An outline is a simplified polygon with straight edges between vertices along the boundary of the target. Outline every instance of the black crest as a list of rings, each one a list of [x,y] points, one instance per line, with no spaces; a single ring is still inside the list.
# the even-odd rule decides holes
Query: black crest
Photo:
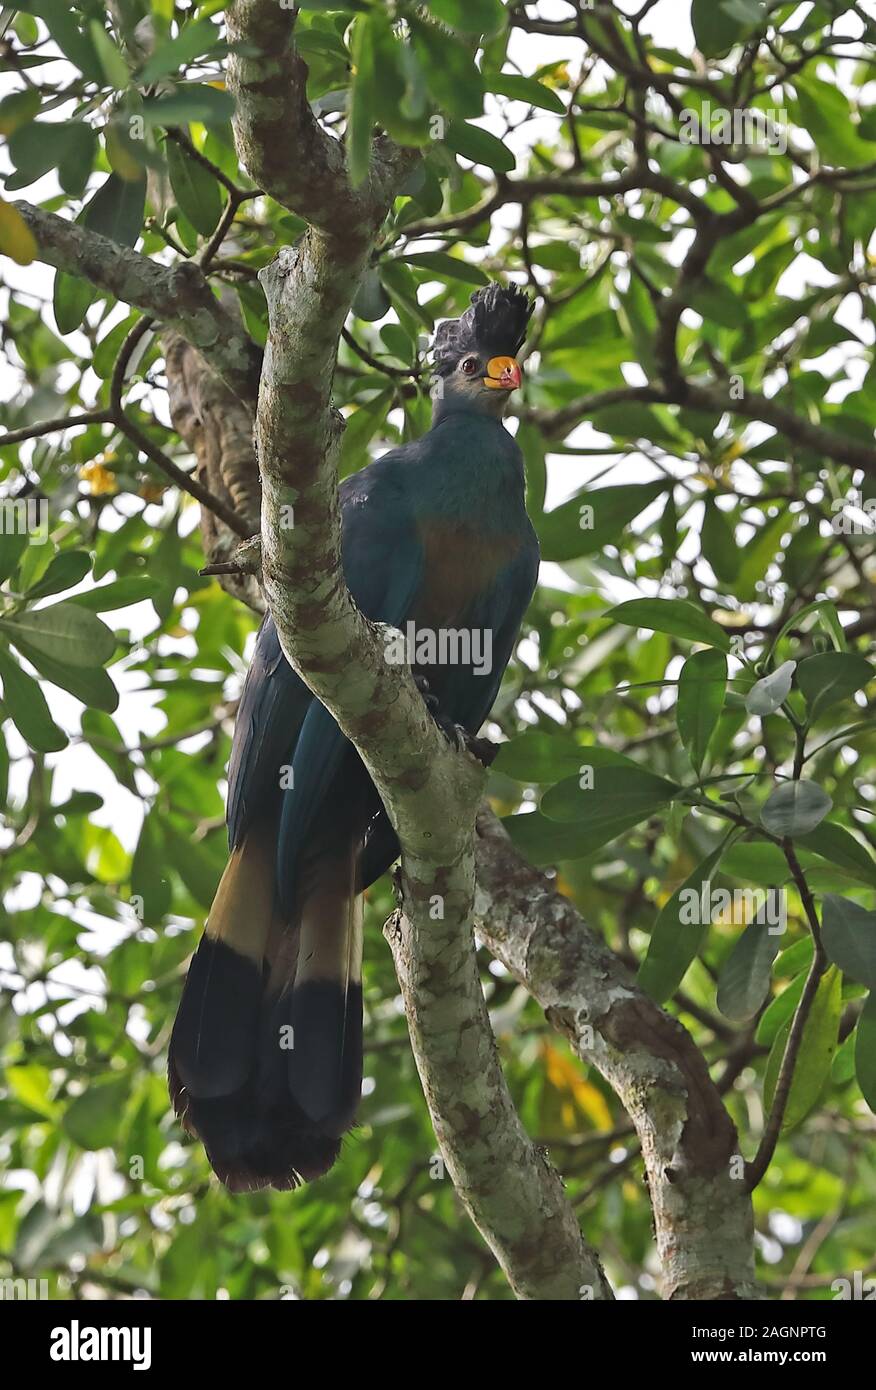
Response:
[[[504,355],[515,356],[525,340],[528,322],[534,308],[534,302],[525,290],[516,285],[505,287],[492,283],[472,293],[470,306],[459,319],[443,321],[436,329],[433,346],[433,358],[437,374],[445,375],[452,371],[462,356],[470,352],[477,352],[489,357]]]

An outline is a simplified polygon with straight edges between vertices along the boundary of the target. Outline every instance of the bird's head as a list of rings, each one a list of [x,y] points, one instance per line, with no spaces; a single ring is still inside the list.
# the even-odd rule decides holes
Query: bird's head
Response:
[[[503,415],[511,391],[521,385],[522,374],[517,355],[523,343],[534,304],[529,295],[517,285],[505,287],[493,283],[471,295],[471,304],[459,319],[443,321],[436,330],[433,346],[435,381],[433,392],[437,413],[450,409],[464,409],[497,416]]]

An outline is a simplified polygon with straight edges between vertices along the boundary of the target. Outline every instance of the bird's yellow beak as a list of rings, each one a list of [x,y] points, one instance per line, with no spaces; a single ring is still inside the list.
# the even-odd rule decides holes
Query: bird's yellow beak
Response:
[[[490,388],[509,391],[518,388],[522,381],[522,370],[515,357],[505,356],[491,358],[487,364],[487,374],[483,379],[483,384]]]

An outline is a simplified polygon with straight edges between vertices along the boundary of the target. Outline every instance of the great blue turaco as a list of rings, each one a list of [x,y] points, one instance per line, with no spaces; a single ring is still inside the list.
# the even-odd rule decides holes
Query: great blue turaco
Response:
[[[268,614],[260,627],[239,706],[229,765],[227,810],[230,856],[186,980],[169,1047],[169,1084],[173,1104],[187,1131],[201,1138],[216,1174],[231,1190],[288,1189],[324,1174],[334,1162],[359,1103],[362,1072],[362,894],[400,855],[396,835],[358,753],[283,656],[274,623]],[[522,383],[517,356],[525,337],[533,302],[520,287],[491,284],[475,294],[460,318],[439,323],[433,343],[434,380],[432,428],[420,439],[389,451],[341,483],[342,561],[347,585],[361,611],[372,620],[419,631],[464,630],[491,637],[490,663],[414,664],[414,673],[438,724],[476,734],[494,702],[536,582],[540,550],[525,508],[523,454],[501,421],[511,392]]]

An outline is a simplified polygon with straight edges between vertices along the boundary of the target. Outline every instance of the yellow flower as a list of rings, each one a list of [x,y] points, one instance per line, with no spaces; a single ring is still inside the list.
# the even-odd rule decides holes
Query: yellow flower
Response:
[[[79,471],[80,479],[89,484],[92,496],[112,495],[118,492],[118,486],[116,476],[100,461],[96,460],[81,467]]]
[[[0,251],[21,265],[28,265],[35,259],[37,247],[34,237],[16,208],[0,199]]]

